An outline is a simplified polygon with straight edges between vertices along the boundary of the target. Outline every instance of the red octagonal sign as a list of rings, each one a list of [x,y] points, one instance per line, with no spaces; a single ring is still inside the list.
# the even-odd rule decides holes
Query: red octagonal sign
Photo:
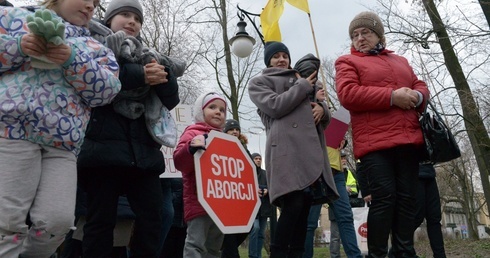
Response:
[[[207,139],[206,151],[198,151],[194,157],[196,172],[196,178],[198,197],[199,202],[224,234],[235,233],[245,233],[250,231],[260,206],[260,201],[257,190],[258,186],[256,168],[247,152],[240,142],[237,137],[216,131],[211,131]]]

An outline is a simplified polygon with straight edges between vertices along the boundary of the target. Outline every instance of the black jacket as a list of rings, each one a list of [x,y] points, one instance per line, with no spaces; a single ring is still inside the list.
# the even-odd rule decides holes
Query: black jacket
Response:
[[[153,140],[147,128],[144,115],[136,119],[130,119],[115,112],[112,104],[104,106],[93,108],[83,145],[78,158],[78,167],[84,168],[97,167],[133,167],[159,174],[163,173],[165,169],[165,165],[163,156],[160,150],[161,146]],[[122,87],[121,91],[129,90],[145,86],[143,65],[130,63],[121,64],[119,77],[122,83]],[[178,85],[175,77],[172,75],[172,71],[167,69],[167,83],[153,86],[158,96],[164,105],[170,110],[174,108],[179,102]]]
[[[268,193],[265,197],[261,197],[261,204],[257,217],[271,217],[272,215],[272,206],[270,202],[269,196]],[[260,189],[268,188],[267,186],[266,171],[261,168],[256,166],[257,173],[259,186]]]

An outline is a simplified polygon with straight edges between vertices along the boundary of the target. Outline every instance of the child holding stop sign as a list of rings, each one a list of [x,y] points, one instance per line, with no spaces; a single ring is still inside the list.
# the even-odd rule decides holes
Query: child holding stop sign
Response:
[[[194,105],[193,111],[195,124],[188,126],[182,134],[173,155],[175,167],[182,172],[183,180],[184,219],[187,224],[187,236],[185,244],[183,257],[220,257],[220,250],[224,236],[220,230],[198,201],[196,178],[193,155],[200,149],[205,149],[207,135],[211,130],[222,131],[226,120],[226,101],[222,96],[213,92],[200,95]]]

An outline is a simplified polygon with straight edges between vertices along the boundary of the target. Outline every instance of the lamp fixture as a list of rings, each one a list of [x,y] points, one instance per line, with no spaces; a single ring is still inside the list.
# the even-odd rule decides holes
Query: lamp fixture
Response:
[[[255,23],[250,17],[250,15],[259,17],[261,15],[248,12],[242,9],[237,5],[238,12],[237,15],[239,17],[240,21],[237,23],[238,31],[235,36],[230,39],[229,42],[232,51],[237,57],[244,58],[249,56],[253,50],[253,46],[255,45],[256,40],[247,33],[245,28],[247,24],[244,20],[245,16],[251,22],[260,38],[263,44],[265,44],[263,37]]]

